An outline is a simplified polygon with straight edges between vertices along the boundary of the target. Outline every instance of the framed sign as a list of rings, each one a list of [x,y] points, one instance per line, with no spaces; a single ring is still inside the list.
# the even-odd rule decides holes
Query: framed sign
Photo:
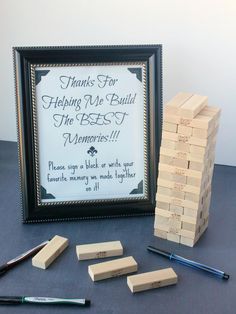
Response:
[[[23,215],[23,221],[27,222],[99,217],[110,217],[126,215],[140,215],[153,213],[155,205],[156,182],[160,137],[162,98],[161,73],[161,45],[146,46],[62,47],[29,48],[21,47],[14,48],[15,76],[17,101],[18,135]]]

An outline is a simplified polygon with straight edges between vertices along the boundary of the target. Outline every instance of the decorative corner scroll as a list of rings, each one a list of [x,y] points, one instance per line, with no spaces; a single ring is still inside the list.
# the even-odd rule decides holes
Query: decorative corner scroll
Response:
[[[41,187],[41,199],[55,199],[55,197],[51,194],[46,192],[48,191],[42,186]]]
[[[138,187],[134,189],[129,193],[131,194],[142,194],[143,192],[143,180],[142,180],[138,183]]]
[[[138,67],[140,68],[128,68],[128,69],[131,73],[136,74],[136,78],[141,82],[142,82],[142,68]]]
[[[35,70],[35,85],[36,85],[41,81],[42,77],[42,76],[46,76],[50,71],[51,70]]]

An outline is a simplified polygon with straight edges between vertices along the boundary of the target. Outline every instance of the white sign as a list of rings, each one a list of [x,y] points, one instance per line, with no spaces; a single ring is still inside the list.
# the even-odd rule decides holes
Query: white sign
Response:
[[[86,201],[120,199],[142,199],[147,198],[147,180],[146,175],[147,169],[145,133],[146,127],[146,66],[142,63],[116,63],[112,64],[98,64],[35,66],[35,88],[37,123],[38,171],[39,177],[40,204],[73,201]]]

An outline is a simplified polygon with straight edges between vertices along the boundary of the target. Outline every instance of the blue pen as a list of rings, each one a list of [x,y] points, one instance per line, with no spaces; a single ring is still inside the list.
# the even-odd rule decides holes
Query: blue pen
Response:
[[[224,272],[219,270],[200,263],[181,257],[181,256],[158,249],[152,246],[148,246],[147,249],[152,252],[156,253],[165,257],[171,260],[173,260],[179,263],[192,268],[205,271],[213,275],[222,279],[228,280],[229,279],[229,275]]]

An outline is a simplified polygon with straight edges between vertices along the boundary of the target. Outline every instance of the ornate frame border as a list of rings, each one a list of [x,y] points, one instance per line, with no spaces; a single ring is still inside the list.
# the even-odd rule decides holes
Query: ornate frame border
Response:
[[[20,177],[21,197],[22,219],[24,223],[52,221],[63,221],[79,219],[102,218],[106,218],[126,216],[138,216],[154,214],[155,205],[156,181],[158,169],[159,151],[161,136],[162,112],[162,45],[128,45],[126,46],[93,46],[59,47],[14,47],[13,52],[15,81],[18,142],[19,167]],[[58,202],[47,204],[48,203],[39,204],[37,197],[38,190],[37,183],[36,159],[37,149],[31,132],[35,132],[34,124],[33,101],[33,86],[31,78],[32,72],[34,65],[41,65],[64,64],[68,65],[75,64],[105,64],[117,64],[122,63],[133,64],[131,63],[146,64],[146,117],[147,121],[146,136],[145,140],[147,144],[146,157],[148,165],[146,170],[148,179],[146,186],[148,187],[148,194],[147,199],[128,199],[88,201],[80,202],[82,201],[69,201],[68,204]]]

